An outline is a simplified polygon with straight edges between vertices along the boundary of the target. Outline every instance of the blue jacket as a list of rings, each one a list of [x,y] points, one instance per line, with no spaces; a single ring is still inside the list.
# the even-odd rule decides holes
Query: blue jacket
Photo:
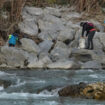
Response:
[[[16,44],[17,39],[18,41],[18,37],[14,35],[9,35],[9,44],[17,45]]]

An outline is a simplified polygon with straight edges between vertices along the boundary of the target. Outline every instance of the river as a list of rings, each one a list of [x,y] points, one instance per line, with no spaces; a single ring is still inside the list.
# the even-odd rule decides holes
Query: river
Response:
[[[105,81],[105,70],[93,70],[87,69],[89,70],[6,70],[0,71],[0,79],[4,80],[8,80],[12,82],[12,85],[9,87],[5,89],[1,86],[0,89],[0,105],[105,105],[105,101],[99,101],[95,100],[74,98],[66,97],[59,97],[57,93],[59,89],[60,89],[65,86],[72,84],[77,84],[81,82],[89,83],[98,82],[96,81],[101,82]]]

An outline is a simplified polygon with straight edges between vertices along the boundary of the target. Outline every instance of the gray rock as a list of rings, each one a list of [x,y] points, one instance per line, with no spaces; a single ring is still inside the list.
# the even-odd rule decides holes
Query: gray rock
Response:
[[[1,53],[0,54],[0,65],[4,66],[2,65],[6,66],[3,64],[6,64],[6,60],[4,55]]]
[[[103,33],[97,32],[96,35],[96,37],[98,37],[101,44],[102,44],[104,50],[105,48],[105,33]]]
[[[102,43],[101,43],[99,38],[94,38],[93,41],[94,45],[94,49],[97,50],[103,51],[101,50],[103,50],[103,46]]]
[[[25,38],[23,38],[20,40],[22,44],[22,49],[23,49],[29,52],[35,52],[33,53],[38,54],[40,52],[40,48],[39,47],[33,40]]]
[[[89,61],[85,63],[82,65],[83,70],[84,69],[102,69],[101,63],[97,61]]]
[[[61,14],[59,9],[50,7],[46,7],[44,10],[45,15],[46,14],[50,14],[53,15],[57,17],[61,17]]]
[[[25,64],[23,65],[27,66],[29,63],[34,62],[38,60],[37,55],[37,54],[33,52],[29,53],[31,52],[26,52],[25,50],[24,55],[27,59],[25,60]]]
[[[68,59],[71,52],[69,48],[68,50],[68,47],[63,43],[59,41],[58,41],[55,46],[53,50],[51,52],[50,56],[53,62],[63,59]]]
[[[38,24],[41,31],[55,31],[56,32],[64,29],[64,26],[62,21],[60,21],[62,20],[54,16],[49,15],[45,15],[43,18],[43,20],[41,19],[38,20]]]
[[[81,14],[76,12],[68,12],[70,13],[66,12],[61,16],[67,20],[70,20],[72,18],[80,18],[81,16]]]
[[[69,47],[72,48],[78,48],[79,46],[79,39],[81,38],[82,28],[81,28],[77,30],[76,33],[74,40],[69,44]]]
[[[7,65],[13,67],[24,67],[24,61],[27,59],[24,54],[24,50],[23,52],[22,50],[10,47],[5,46],[1,48],[1,52],[4,57],[5,60]]]
[[[25,11],[31,15],[33,16],[35,16],[33,15],[38,16],[43,14],[43,10],[40,8],[30,7],[26,6],[24,9],[24,11]]]
[[[79,29],[80,27],[80,25],[76,24],[72,23],[74,22],[68,21],[66,25],[67,28],[71,28],[75,30],[75,29]]]
[[[7,80],[0,80],[0,86],[3,86],[3,88],[7,88],[12,84],[11,81]]]
[[[42,59],[46,56],[50,57],[49,56],[49,53],[47,52],[40,52],[38,58],[41,59]]]
[[[39,61],[34,61],[30,62],[28,66],[26,67],[31,68],[46,68],[48,66],[46,65],[52,62],[48,56],[47,56],[43,57],[44,58],[37,60]]]
[[[61,31],[57,39],[61,41],[64,41],[69,39],[71,41],[74,39],[75,35],[75,31],[71,29],[65,29]]]
[[[85,62],[90,61],[94,59],[98,59],[99,61],[99,57],[95,54],[96,53],[91,50],[82,49],[74,48],[73,48],[71,53],[71,57],[73,57],[78,61]]]
[[[35,20],[36,22],[36,16],[33,16],[28,13],[26,9],[27,8],[23,8],[22,12],[21,13],[23,19],[26,20],[31,20],[29,21]]]
[[[36,23],[35,24],[35,20],[31,20],[30,19],[26,20],[23,20],[23,22],[19,23],[18,26],[21,31],[22,32],[28,34],[32,36],[37,36],[38,32],[38,27]]]
[[[62,20],[59,18],[55,16],[49,14],[45,14],[43,18],[44,22],[45,21],[51,22],[56,24],[56,23],[60,25],[58,26],[62,26],[63,24]]]
[[[51,48],[53,44],[53,42],[49,40],[46,40],[42,42],[39,44],[39,46],[41,50],[41,52],[48,52]]]
[[[78,69],[81,68],[79,67],[81,66],[73,61],[69,61],[67,60],[65,61],[60,61],[52,63],[47,65],[47,68],[52,69],[75,69],[73,68]]]
[[[42,31],[39,35],[38,33],[38,37],[42,39],[43,40],[52,40],[57,39],[57,37],[59,33],[60,32],[56,32],[52,30],[53,31]]]

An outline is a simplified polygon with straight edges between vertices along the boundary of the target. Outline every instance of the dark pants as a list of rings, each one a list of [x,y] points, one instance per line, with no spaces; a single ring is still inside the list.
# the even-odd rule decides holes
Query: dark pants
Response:
[[[11,44],[9,44],[9,47],[15,47],[15,45]]]
[[[91,31],[90,33],[89,31],[88,38],[87,49],[94,49],[93,40],[94,34],[95,36],[95,31]]]

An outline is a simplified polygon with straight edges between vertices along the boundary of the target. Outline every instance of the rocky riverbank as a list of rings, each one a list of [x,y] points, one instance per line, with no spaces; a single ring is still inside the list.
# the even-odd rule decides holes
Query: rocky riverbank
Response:
[[[0,47],[0,67],[7,68],[35,68],[62,69],[85,69],[89,68],[94,69],[100,69],[105,68],[105,36],[104,27],[97,21],[92,19],[90,20],[83,20],[85,21],[89,21],[93,22],[99,31],[100,32],[97,32],[94,38],[94,50],[78,49],[79,37],[80,39],[81,33],[81,28],[79,24],[82,20],[78,21],[74,21],[72,20],[80,19],[83,15],[76,12],[75,12],[69,8],[65,7],[59,8],[58,7],[54,8],[50,7],[42,8],[29,7],[25,6],[22,12],[22,16],[23,20],[22,22],[18,24],[18,27],[25,37],[20,40],[22,44],[21,46],[13,48],[12,47],[8,47],[7,45]],[[28,37],[28,36],[32,37],[36,37],[43,41],[39,42],[41,43],[36,43],[35,41],[29,38]]]

